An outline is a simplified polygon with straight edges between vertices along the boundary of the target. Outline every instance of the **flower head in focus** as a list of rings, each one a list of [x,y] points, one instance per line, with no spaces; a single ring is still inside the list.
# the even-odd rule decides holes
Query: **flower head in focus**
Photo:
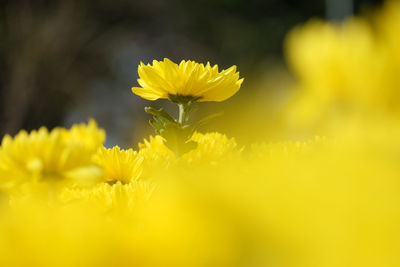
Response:
[[[162,98],[168,99],[177,103],[192,101],[202,102],[207,101],[224,101],[236,93],[240,88],[244,78],[239,79],[239,74],[236,70],[236,65],[220,72],[218,70],[218,65],[211,66],[209,62],[206,65],[197,63],[193,61],[183,61],[178,65],[166,58],[162,61],[153,60],[153,65],[148,64],[146,65],[141,62],[138,69],[139,77],[138,82],[141,87],[133,87],[132,92],[148,100],[154,100]]]
[[[136,180],[141,176],[142,170],[143,157],[136,152],[131,149],[126,150],[122,150],[118,146],[108,149],[102,146],[98,152],[93,158],[94,162],[98,164],[103,169],[105,182],[118,182],[127,183],[131,181]]]

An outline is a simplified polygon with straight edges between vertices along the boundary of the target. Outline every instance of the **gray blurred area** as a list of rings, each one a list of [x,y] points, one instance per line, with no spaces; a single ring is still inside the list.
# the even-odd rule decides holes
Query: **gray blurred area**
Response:
[[[244,96],[254,90],[248,81],[259,79],[269,62],[278,62],[283,67],[282,43],[285,35],[294,25],[307,21],[311,17],[343,18],[350,12],[359,12],[362,6],[375,5],[381,1],[331,0],[212,0],[195,1],[175,0],[116,0],[112,1],[66,0],[51,1],[3,0],[0,4],[0,122],[0,136],[7,133],[13,135],[21,129],[32,130],[44,125],[50,128],[61,125],[67,126],[93,118],[107,131],[107,145],[130,146],[153,132],[147,124],[148,115],[144,113],[143,107],[150,104],[156,107],[164,106],[172,112],[175,108],[162,100],[151,103],[131,94],[131,86],[137,86],[137,67],[140,62],[149,63],[154,59],[161,60],[165,57],[177,62],[183,59],[188,59],[220,65],[221,70],[235,64],[246,79],[240,94]],[[211,104],[204,107],[211,110],[216,107]]]

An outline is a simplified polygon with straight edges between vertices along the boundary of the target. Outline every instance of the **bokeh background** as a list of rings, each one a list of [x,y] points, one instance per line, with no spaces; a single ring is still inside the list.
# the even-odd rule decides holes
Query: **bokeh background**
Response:
[[[176,62],[187,59],[219,65],[221,69],[236,64],[245,81],[239,93],[224,103],[204,103],[197,116],[223,110],[231,117],[243,122],[255,112],[265,112],[265,116],[259,116],[272,124],[279,122],[277,116],[290,89],[293,78],[285,62],[283,45],[286,34],[295,26],[316,17],[337,21],[353,14],[366,14],[383,3],[377,0],[211,0],[194,1],[174,0],[116,0],[112,1],[66,0],[51,1],[3,0],[0,5],[0,137],[7,133],[12,135],[21,129],[32,130],[44,125],[50,128],[57,126],[67,126],[93,118],[107,131],[107,144],[117,144],[123,147],[131,146],[151,134],[152,130],[147,122],[150,117],[142,111],[144,106],[164,107],[174,113],[175,107],[163,100],[150,103],[132,94],[130,88],[137,85],[137,67],[140,62],[149,63],[154,59],[160,60],[166,57]],[[225,124],[223,115],[207,126],[205,130],[217,130],[239,139],[244,128],[234,124]],[[258,124],[246,126],[247,135],[257,132]],[[247,100],[248,106],[257,106],[257,111],[239,109]],[[269,134],[270,140],[275,138],[272,130]]]

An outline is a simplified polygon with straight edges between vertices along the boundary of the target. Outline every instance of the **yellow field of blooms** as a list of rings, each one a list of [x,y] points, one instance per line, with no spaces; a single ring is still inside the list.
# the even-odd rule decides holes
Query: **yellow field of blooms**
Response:
[[[288,34],[285,44],[287,62],[297,79],[296,94],[285,109],[284,124],[294,128],[315,132],[314,137],[306,141],[259,142],[244,146],[236,142],[235,138],[217,132],[201,133],[196,128],[212,117],[194,123],[190,118],[194,108],[204,101],[223,101],[235,94],[241,87],[243,80],[234,66],[222,71],[215,65],[184,61],[177,64],[167,59],[139,65],[139,87],[131,88],[134,93],[148,100],[166,98],[179,108],[179,118],[174,118],[162,109],[146,108],[146,112],[153,116],[151,123],[157,133],[138,144],[139,150],[103,147],[106,134],[93,119],[86,124],[76,124],[71,129],[57,128],[50,131],[44,127],[29,133],[22,130],[15,136],[4,136],[0,149],[0,266],[219,266],[333,267],[400,266],[400,2],[390,0],[370,18],[356,17],[337,24],[314,20],[296,28]]]

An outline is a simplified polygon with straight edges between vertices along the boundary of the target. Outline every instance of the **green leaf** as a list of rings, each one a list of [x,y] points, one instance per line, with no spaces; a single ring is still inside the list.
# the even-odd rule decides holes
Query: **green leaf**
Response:
[[[220,113],[216,113],[208,116],[202,119],[194,125],[195,130],[196,129],[206,124],[212,120],[223,115],[223,112],[218,112]]]
[[[154,116],[155,117],[163,118],[164,119],[173,123],[176,123],[175,119],[168,114],[163,108],[161,108],[158,110],[154,108],[150,107],[145,107],[145,112]]]

